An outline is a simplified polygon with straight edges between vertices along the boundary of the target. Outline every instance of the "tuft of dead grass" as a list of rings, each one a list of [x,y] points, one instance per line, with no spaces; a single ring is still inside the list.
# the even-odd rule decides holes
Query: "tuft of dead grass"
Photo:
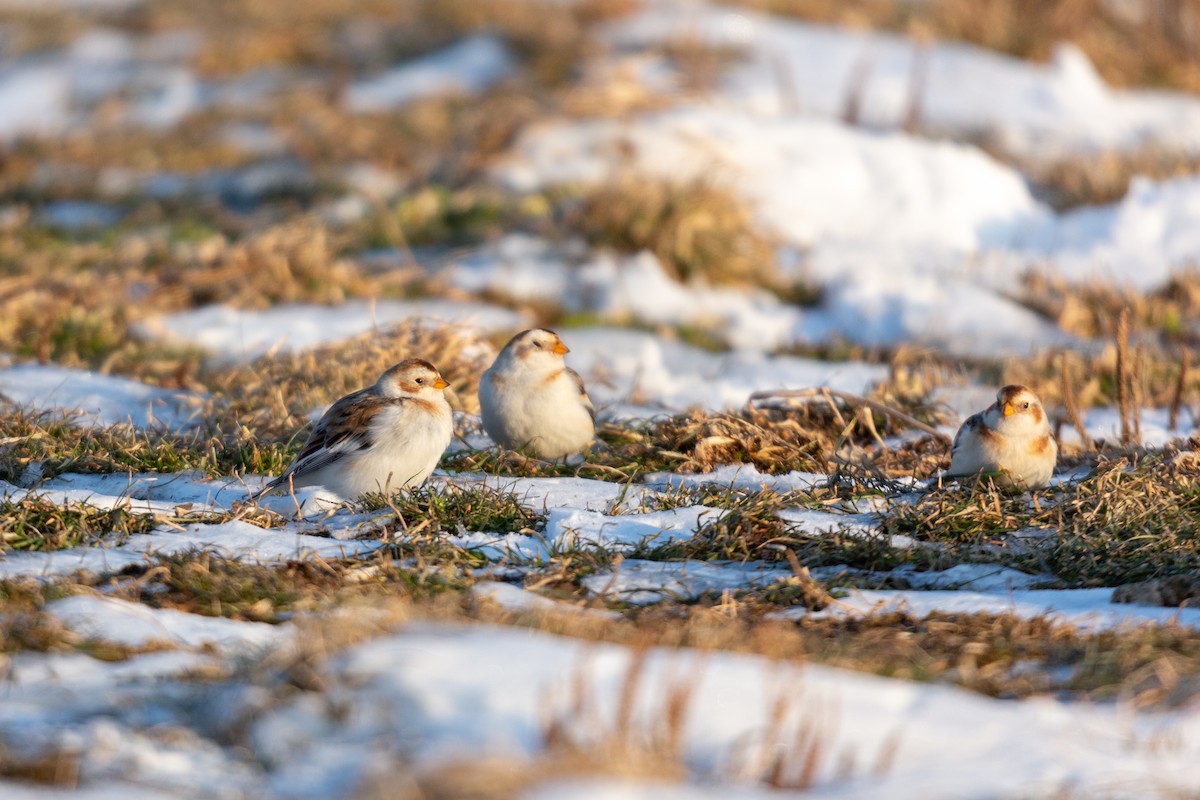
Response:
[[[134,473],[147,472],[172,473],[195,469],[212,476],[244,473],[277,474],[288,465],[292,453],[285,443],[273,443],[258,439],[242,427],[228,433],[219,430],[176,433],[140,429],[125,425],[97,428],[76,426],[67,418],[47,413],[39,414],[12,411],[0,413],[0,480],[18,484],[50,478],[63,473]]]
[[[7,500],[0,503],[0,552],[7,550],[30,551],[52,551],[94,543],[107,536],[126,537],[135,533],[149,533],[157,523],[153,516],[134,514],[123,508],[101,509],[81,503],[70,502],[59,504],[37,497],[15,501]]]
[[[946,459],[946,444],[921,438],[894,448],[879,447],[881,440],[906,430],[906,422],[899,417],[856,411],[831,398],[780,405],[752,405],[735,411],[715,412],[699,410],[627,426],[601,423],[596,434],[601,443],[585,454],[582,464],[551,463],[493,449],[482,451],[462,450],[448,455],[443,466],[447,469],[529,477],[574,476],[621,482],[630,481],[648,473],[663,471],[703,474],[727,464],[750,464],[764,474],[843,471],[857,463],[860,475],[886,483],[889,476],[911,474],[910,469],[933,471]],[[936,421],[937,410],[914,403],[908,411]]]
[[[45,361],[119,372],[171,387],[197,388],[194,373],[202,355],[188,347],[145,343],[138,326],[153,324],[154,317],[214,302],[261,309],[267,303],[306,302],[336,304],[350,297],[381,298],[403,294],[416,279],[414,271],[396,270],[376,274],[337,254],[350,240],[345,233],[335,234],[313,219],[300,218],[232,241],[218,233],[205,234],[201,239],[174,240],[156,233],[127,235],[110,242],[47,242],[30,229],[0,230],[0,349]]]
[[[684,282],[700,279],[715,284],[770,285],[781,282],[771,242],[764,237],[744,202],[734,197],[731,193],[704,180],[686,184],[632,177],[611,180],[585,192],[566,216],[566,227],[581,232],[593,245],[606,245],[624,252],[653,251],[670,276]]]
[[[1110,151],[1081,157],[1067,156],[1047,161],[1022,161],[1020,166],[1041,198],[1059,211],[1086,205],[1099,205],[1117,202],[1125,196],[1133,179],[1140,176],[1157,181],[1188,177],[1200,172],[1200,160],[1193,154],[1173,151],[1155,143],[1130,152]],[[1004,156],[1003,150],[984,143],[985,149],[991,149]]]

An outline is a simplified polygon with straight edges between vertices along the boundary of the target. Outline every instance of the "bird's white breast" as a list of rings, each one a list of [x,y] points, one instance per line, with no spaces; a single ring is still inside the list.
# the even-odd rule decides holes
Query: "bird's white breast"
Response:
[[[434,402],[432,411],[426,406],[412,402],[390,405],[380,411],[372,421],[370,428],[371,446],[333,465],[336,474],[328,476],[322,482],[343,496],[352,497],[366,492],[393,491],[418,485],[426,479],[436,467],[453,435],[452,414],[444,398],[440,403]]]
[[[582,449],[594,437],[594,422],[582,399],[578,386],[566,372],[560,370],[551,381],[529,370],[500,371],[494,367],[484,376],[480,388],[481,417],[485,429],[498,443],[511,448],[528,446],[544,458],[559,458]]]

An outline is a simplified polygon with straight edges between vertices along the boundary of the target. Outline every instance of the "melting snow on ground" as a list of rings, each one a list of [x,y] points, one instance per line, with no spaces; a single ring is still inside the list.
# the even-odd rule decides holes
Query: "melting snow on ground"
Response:
[[[154,789],[193,797],[197,785],[212,793],[275,798],[346,796],[375,765],[403,758],[407,770],[429,773],[463,758],[530,759],[542,749],[545,720],[559,718],[579,745],[599,744],[619,729],[615,709],[633,670],[639,671],[629,705],[632,731],[653,731],[667,712],[665,697],[682,688],[687,710],[680,729],[681,756],[692,782],[676,785],[666,796],[704,798],[718,786],[726,793],[749,794],[780,753],[799,778],[805,730],[823,744],[811,766],[812,791],[830,799],[869,796],[951,798],[972,795],[982,786],[1001,796],[1067,791],[1106,796],[1183,791],[1200,781],[1200,728],[1191,712],[1131,715],[1116,707],[1072,705],[1046,699],[1017,702],[992,699],[956,688],[898,681],[815,666],[799,667],[749,655],[651,648],[637,667],[630,649],[515,629],[417,624],[316,660],[336,707],[263,674],[256,689],[230,682],[215,685],[187,676],[213,657],[193,651],[199,645],[263,657],[295,646],[287,623],[268,632],[258,623],[229,623],[89,598],[73,598],[50,607],[72,627],[126,643],[176,646],[109,665],[82,655],[18,655],[0,712],[0,736],[24,750],[57,743],[81,753],[79,781],[91,788]],[[593,785],[594,796],[650,796],[651,787],[604,781]],[[550,783],[535,796],[556,797],[575,784]],[[187,732],[180,723],[200,715],[203,731]],[[243,711],[219,710],[216,699],[243,704]],[[20,795],[20,784],[0,782],[7,796]],[[216,743],[231,736],[241,743],[241,752]]]
[[[99,374],[83,370],[45,365],[25,364],[0,368],[0,401],[7,401],[32,411],[55,410],[73,416],[79,424],[101,426],[128,424],[144,428],[182,428],[194,423],[202,412],[204,398],[187,392],[155,388],[129,379]]]

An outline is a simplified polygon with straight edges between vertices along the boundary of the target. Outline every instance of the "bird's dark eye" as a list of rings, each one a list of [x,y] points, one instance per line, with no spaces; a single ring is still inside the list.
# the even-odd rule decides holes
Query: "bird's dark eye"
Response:
[[[538,348],[539,350],[542,346],[542,343],[538,341],[534,341],[533,343],[534,347]]]
[[[420,385],[424,384],[424,378],[416,378],[414,382]]]
[[[1023,403],[1023,409],[1027,409],[1030,407],[1030,403],[1028,402]]]

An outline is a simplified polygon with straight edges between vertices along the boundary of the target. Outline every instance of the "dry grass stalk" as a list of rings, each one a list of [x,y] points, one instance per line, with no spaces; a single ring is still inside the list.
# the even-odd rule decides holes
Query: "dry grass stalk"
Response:
[[[760,780],[774,789],[801,791],[815,787],[822,763],[828,756],[832,739],[836,732],[835,723],[821,721],[836,719],[825,704],[811,703],[801,712],[802,718],[793,722],[790,735],[785,734],[786,721],[793,717],[788,694],[781,692],[775,701],[770,724],[763,742],[768,760]]]
[[[918,429],[947,444],[952,441],[952,437],[900,410],[875,400],[861,396],[822,387],[796,390],[766,390],[754,392],[749,399],[749,403],[772,398],[792,398],[835,397],[855,407],[865,407],[875,412],[896,420],[907,426]],[[877,432],[874,437],[879,438]]]
[[[1189,377],[1190,359],[1190,350],[1186,347],[1182,347],[1180,354],[1180,366],[1177,380],[1173,390],[1169,407],[1168,430],[1173,432],[1177,430],[1179,413],[1184,401],[1185,392]]]
[[[695,673],[672,680],[666,687],[659,706],[651,710],[648,716],[639,706],[639,698],[646,696],[642,684],[646,677],[650,648],[648,644],[632,647],[629,663],[615,699],[615,716],[611,718],[603,711],[604,699],[597,696],[584,672],[578,671],[569,682],[570,694],[564,709],[550,714],[543,726],[543,739],[549,760],[561,759],[578,764],[591,763],[591,770],[634,776],[680,779],[687,773],[683,757],[684,732],[697,678]]]
[[[1068,416],[1081,438],[1085,452],[1090,452],[1094,450],[1094,446],[1083,419],[1075,393],[1073,383],[1068,366],[1068,355],[1064,352],[1061,357],[1061,377],[1062,397]]]
[[[1119,317],[1116,334],[1116,383],[1117,401],[1120,419],[1120,442],[1123,447],[1134,442],[1131,401],[1131,383],[1129,361],[1129,309],[1123,309]]]
[[[924,114],[924,102],[928,87],[929,65],[932,47],[929,41],[923,38],[918,40],[913,56],[909,79],[909,86],[902,126],[903,131],[912,134],[920,131]]]
[[[1133,442],[1140,445],[1142,441],[1141,426],[1141,410],[1144,406],[1145,388],[1144,384],[1145,362],[1145,349],[1143,344],[1139,343],[1135,351],[1133,366],[1130,377],[1131,383],[1130,398]]]
[[[841,119],[846,126],[857,126],[860,122],[863,99],[873,63],[873,56],[869,48],[864,48],[856,61],[848,79]]]

